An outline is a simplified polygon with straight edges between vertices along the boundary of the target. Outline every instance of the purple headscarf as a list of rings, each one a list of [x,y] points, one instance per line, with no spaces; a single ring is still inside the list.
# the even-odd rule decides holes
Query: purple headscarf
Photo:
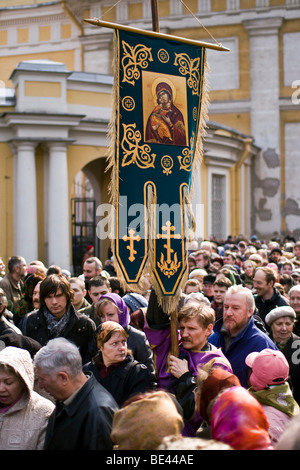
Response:
[[[118,309],[119,323],[123,328],[126,328],[129,324],[130,320],[130,316],[128,308],[125,302],[124,301],[118,294],[114,293],[109,293],[102,295],[100,299],[107,299],[111,301],[115,304]]]

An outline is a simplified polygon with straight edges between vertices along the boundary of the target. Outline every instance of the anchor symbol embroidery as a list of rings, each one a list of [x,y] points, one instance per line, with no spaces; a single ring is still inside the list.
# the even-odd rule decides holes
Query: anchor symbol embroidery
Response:
[[[171,247],[171,239],[180,239],[182,235],[173,233],[171,233],[175,231],[175,227],[171,223],[170,221],[167,221],[165,225],[161,229],[167,233],[157,234],[157,238],[161,239],[165,239],[168,241],[163,246],[167,251],[167,256],[166,261],[162,252],[160,262],[157,262],[158,265],[163,274],[170,278],[170,276],[174,275],[181,265],[181,260],[179,263],[177,257],[177,252],[174,256],[174,259],[172,259],[172,254],[175,251]]]

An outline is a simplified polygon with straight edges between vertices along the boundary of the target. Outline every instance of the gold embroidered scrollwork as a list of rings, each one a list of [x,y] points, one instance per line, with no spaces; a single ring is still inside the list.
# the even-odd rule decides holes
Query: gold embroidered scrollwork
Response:
[[[189,148],[185,148],[182,152],[182,156],[179,156],[177,157],[179,161],[180,165],[180,169],[182,169],[186,171],[190,171],[191,170],[192,160],[191,152]]]
[[[127,82],[134,85],[136,80],[139,80],[140,76],[140,68],[145,69],[148,67],[148,63],[153,61],[151,49],[142,44],[138,44],[134,47],[122,40],[122,45],[124,53],[122,59],[122,67],[124,75],[122,82]]]
[[[200,75],[200,58],[191,59],[186,53],[181,53],[179,54],[175,53],[175,58],[174,65],[179,66],[179,71],[183,76],[188,75],[187,84],[192,91],[192,94],[196,95],[200,95],[200,82],[201,84]]]
[[[122,165],[123,167],[132,164],[136,164],[139,168],[145,169],[150,167],[154,168],[154,164],[156,155],[155,153],[150,154],[151,148],[148,144],[139,145],[142,139],[141,134],[139,130],[135,130],[137,124],[133,124],[122,124],[124,132],[123,138],[121,143],[121,147],[123,152]]]

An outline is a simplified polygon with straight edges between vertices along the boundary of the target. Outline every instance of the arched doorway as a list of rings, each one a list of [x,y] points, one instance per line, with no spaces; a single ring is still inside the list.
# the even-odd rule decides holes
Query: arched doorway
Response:
[[[92,244],[94,248],[94,255],[101,259],[103,266],[107,259],[110,240],[100,240],[97,236],[96,230],[97,224],[97,209],[100,204],[109,202],[108,187],[110,176],[110,171],[106,171],[106,160],[103,158],[99,158],[90,162],[81,169],[76,175],[73,184],[71,203],[72,237],[72,248],[73,270],[74,275],[76,276],[82,273],[82,259],[87,247]]]

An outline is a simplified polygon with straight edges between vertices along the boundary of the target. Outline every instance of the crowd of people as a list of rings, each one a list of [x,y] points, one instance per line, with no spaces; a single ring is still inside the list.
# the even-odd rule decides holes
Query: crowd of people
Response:
[[[291,236],[266,242],[253,236],[249,239],[241,235],[222,242],[214,240],[194,241],[189,244],[187,278],[182,288],[177,310],[178,354],[174,354],[171,330],[175,317],[163,309],[151,284],[150,274],[143,277],[138,290],[126,290],[122,281],[116,273],[112,257],[102,263],[90,249],[84,256],[81,275],[75,276],[62,266],[46,266],[39,260],[26,260],[21,256],[10,256],[6,267],[0,257],[0,450],[157,450],[176,449],[267,450],[300,449],[298,436],[300,427],[300,243]]]

